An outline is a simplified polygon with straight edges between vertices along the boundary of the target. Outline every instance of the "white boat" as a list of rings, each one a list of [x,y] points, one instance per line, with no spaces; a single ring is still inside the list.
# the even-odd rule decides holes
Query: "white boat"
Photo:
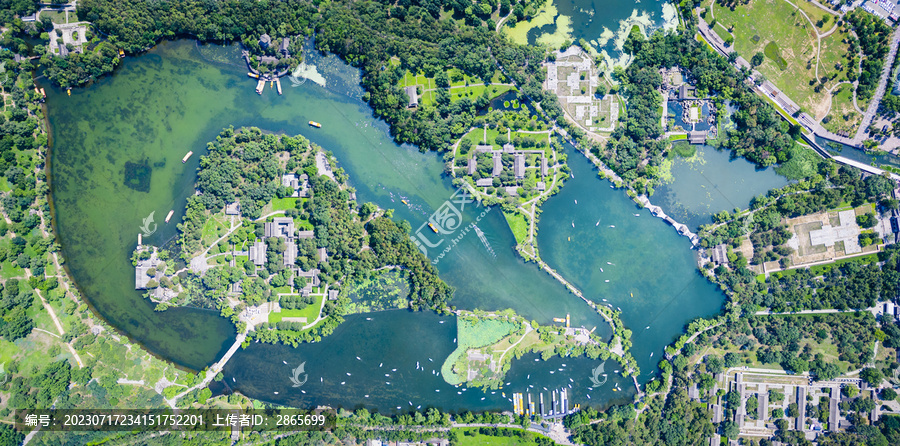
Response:
[[[232,378],[233,382],[235,382],[235,378],[234,377]]]
[[[288,363],[287,362],[283,360],[283,362],[286,366]]]
[[[357,356],[356,358],[357,360],[361,360],[361,358]]]
[[[641,215],[638,213],[632,214],[636,217],[638,217]]]
[[[605,262],[609,265],[614,265],[610,262]]]
[[[648,326],[644,329],[648,329],[651,327],[649,326]]]
[[[599,219],[595,224],[595,226],[598,226],[600,221]]]
[[[573,220],[571,224],[573,228],[575,227],[574,222]]]
[[[599,271],[604,272],[602,268],[599,269],[601,270]]]
[[[346,383],[344,382],[342,382],[339,384],[343,385]]]
[[[603,298],[605,299],[601,299],[605,302],[607,302],[607,299]]]
[[[347,371],[347,376],[351,376],[352,375],[348,372]]]
[[[379,365],[380,369],[383,365],[383,363],[380,363]]]
[[[608,227],[612,228],[615,228],[615,225],[611,225]]]
[[[609,283],[611,281],[607,279],[607,280],[604,281],[607,283]]]
[[[363,396],[366,398],[369,398],[369,395],[367,394]]]
[[[654,353],[652,352],[651,352],[650,357],[651,359]]]
[[[194,154],[192,153],[194,152],[190,151],[183,157],[182,162],[182,163],[186,163],[186,161]]]
[[[170,210],[170,211],[167,215],[165,219],[165,223],[169,223],[169,222],[174,214],[174,210]]]
[[[574,200],[574,202],[577,206],[577,200],[578,199]]]
[[[280,393],[276,391],[272,393],[276,394],[274,395],[278,395]]]

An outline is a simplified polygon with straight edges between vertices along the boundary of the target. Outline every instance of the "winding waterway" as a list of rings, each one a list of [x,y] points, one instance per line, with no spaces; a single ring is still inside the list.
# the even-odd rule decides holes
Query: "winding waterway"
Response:
[[[133,289],[134,271],[129,260],[144,219],[153,211],[157,229],[144,243],[161,244],[174,237],[205,146],[223,127],[253,125],[272,132],[300,133],[334,153],[356,189],[358,199],[396,210],[395,217],[409,220],[415,230],[454,193],[437,156],[392,143],[385,124],[372,119],[370,110],[360,99],[357,72],[331,57],[309,56],[328,80],[325,88],[310,81],[296,87],[285,81],[283,97],[268,89],[259,97],[240,66],[209,62],[235,52],[228,48],[198,50],[193,41],[166,42],[140,57],[126,59],[116,74],[69,95],[48,85],[48,116],[54,139],[51,161],[55,222],[71,274],[97,313],[155,354],[188,368],[199,369],[213,363],[234,340],[233,326],[213,312],[188,308],[154,312],[151,304]],[[361,405],[380,410],[409,410],[409,402],[449,409],[507,409],[512,406],[500,392],[551,390],[572,384],[572,403],[601,404],[626,400],[633,388],[608,365],[609,382],[591,389],[591,371],[602,362],[587,359],[555,358],[545,363],[527,355],[514,363],[504,390],[495,394],[452,388],[433,372],[454,348],[455,319],[397,310],[367,315],[353,315],[322,343],[293,347],[253,344],[236,354],[225,369],[225,384],[252,397],[286,404],[326,404],[348,407]],[[634,332],[635,353],[644,372],[652,371],[652,362],[641,357],[660,350],[694,317],[713,313],[723,297],[696,275],[689,244],[660,219],[630,217],[634,204],[599,180],[579,155],[569,157],[575,176],[559,195],[550,199],[543,213],[539,241],[545,260],[575,282],[593,300],[607,299],[624,310],[624,320]],[[583,303],[535,265],[522,262],[513,250],[514,240],[499,210],[468,206],[464,211],[463,226],[476,222],[486,241],[470,232],[437,263],[442,278],[457,289],[453,304],[462,309],[514,309],[528,319],[550,324],[552,318],[570,314],[575,326],[596,327],[600,336],[610,336],[609,326]],[[618,227],[619,233],[598,238],[584,233],[576,245],[560,240],[576,218],[581,230],[595,229],[594,216]],[[618,265],[612,291],[593,282],[593,267],[608,260]],[[303,362],[309,380],[300,388],[291,387],[291,370]],[[170,208],[176,211],[172,224],[161,221]],[[186,164],[178,162],[189,149],[196,153]],[[322,129],[310,129],[306,121],[321,121]],[[433,369],[417,370],[414,362],[431,365]],[[640,332],[647,321],[654,329]]]

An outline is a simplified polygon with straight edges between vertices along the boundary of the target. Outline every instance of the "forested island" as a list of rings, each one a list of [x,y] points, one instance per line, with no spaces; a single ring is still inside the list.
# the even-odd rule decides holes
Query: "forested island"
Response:
[[[407,222],[394,223],[389,213],[370,203],[357,206],[343,170],[332,168],[336,160],[302,136],[270,135],[256,128],[227,129],[206,146],[208,153],[201,158],[196,187],[198,193],[189,197],[178,243],[181,258],[190,265],[177,271],[164,265],[168,257],[149,247],[138,247],[135,258],[139,276],[146,274],[145,281],[135,286],[150,290],[147,294],[159,302],[158,311],[173,305],[189,305],[216,309],[235,323],[238,331],[253,330],[247,342],[254,338],[265,342],[306,343],[330,334],[349,310],[350,298],[341,295],[342,286],[371,279],[376,271],[396,267],[408,283],[406,308],[448,313],[453,290],[439,278],[433,265],[412,243]]]

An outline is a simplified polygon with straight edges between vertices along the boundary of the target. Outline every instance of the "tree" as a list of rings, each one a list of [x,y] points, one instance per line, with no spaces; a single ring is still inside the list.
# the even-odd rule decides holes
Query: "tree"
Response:
[[[762,52],[758,52],[752,57],[751,62],[751,66],[755,68],[756,67],[762,64],[764,60],[764,55]]]
[[[861,371],[860,376],[863,380],[873,387],[879,386],[884,378],[884,376],[881,371],[875,368],[866,368]]]
[[[472,147],[472,141],[467,138],[465,138],[460,141],[459,146],[459,153],[464,155],[469,153],[469,152]]]
[[[736,423],[729,420],[722,423],[722,435],[730,439],[736,439],[740,433],[740,431]]]
[[[891,400],[895,400],[897,397],[897,393],[894,389],[890,388],[886,388],[881,391],[881,395],[880,396],[882,400],[891,401]]]
[[[797,403],[793,402],[789,404],[787,414],[788,412],[788,416],[795,418],[799,416],[799,408]]]

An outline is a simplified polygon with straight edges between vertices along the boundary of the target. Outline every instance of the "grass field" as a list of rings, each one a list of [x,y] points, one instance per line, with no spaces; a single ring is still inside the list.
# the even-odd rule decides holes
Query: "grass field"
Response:
[[[853,104],[853,86],[850,84],[843,84],[832,92],[832,102],[830,111],[828,114],[828,122],[823,122],[823,126],[828,130],[834,133],[844,132],[851,133],[855,132],[863,116],[857,112]]]
[[[496,71],[490,80],[491,86],[485,86],[483,81],[478,78],[466,75],[460,69],[452,68],[446,71],[450,81],[451,100],[457,100],[463,97],[468,97],[473,100],[487,91],[489,97],[492,98],[514,88],[507,85],[496,85],[507,81],[500,72]],[[433,78],[428,77],[421,73],[413,74],[407,71],[397,86],[401,88],[415,85],[420,87],[419,106],[433,105],[436,99],[435,91],[438,87]]]
[[[764,49],[764,53],[766,57],[777,65],[780,70],[785,70],[788,66],[787,62],[781,55],[780,51],[776,42],[769,42]]]
[[[298,199],[297,197],[288,197],[284,198],[274,198],[272,201],[272,211],[280,211],[292,209],[296,208],[296,206]]]
[[[741,56],[748,60],[759,51],[767,56],[757,69],[806,111],[820,120],[827,114],[828,106],[827,88],[842,80],[846,80],[846,74],[836,66],[845,70],[848,66],[845,56],[849,47],[841,41],[846,37],[838,31],[822,39],[822,48],[819,54],[815,23],[827,13],[814,11],[815,5],[802,5],[803,9],[814,23],[812,24],[796,9],[783,0],[758,0],[736,7],[734,11],[708,0],[703,5],[712,7],[716,20],[727,28],[731,29],[735,38],[734,47]],[[818,62],[818,78],[829,77],[824,87],[817,93],[814,88],[817,76],[816,67]],[[833,17],[824,27],[823,34],[834,25]],[[726,33],[717,30],[721,36]]]
[[[271,323],[275,323],[279,322],[286,317],[307,317],[307,323],[310,323],[315,320],[318,316],[322,300],[325,297],[320,295],[318,296],[311,296],[314,298],[314,302],[303,309],[284,309],[280,312],[276,313],[269,313],[268,321]]]
[[[512,214],[505,212],[504,213],[507,222],[515,237],[517,244],[524,242],[528,234],[528,225],[524,215],[518,212]]]
[[[453,429],[453,432],[457,433],[457,441],[452,444],[459,446],[516,446],[537,445],[535,438],[539,435],[529,432],[524,432],[522,436],[490,436],[478,434],[478,428],[464,428],[462,429]],[[522,432],[517,430],[516,433]]]
[[[50,11],[45,11],[40,14],[40,18],[46,17],[50,17],[53,23],[60,24],[64,24],[68,23],[66,19],[66,12]],[[69,21],[70,22],[78,19],[72,16]]]
[[[819,32],[822,33],[826,32],[832,28],[836,23],[837,17],[831,14],[830,14],[806,0],[792,0],[792,2],[800,8],[814,24]],[[824,17],[829,16],[826,23]],[[819,23],[822,23],[820,27]]]

